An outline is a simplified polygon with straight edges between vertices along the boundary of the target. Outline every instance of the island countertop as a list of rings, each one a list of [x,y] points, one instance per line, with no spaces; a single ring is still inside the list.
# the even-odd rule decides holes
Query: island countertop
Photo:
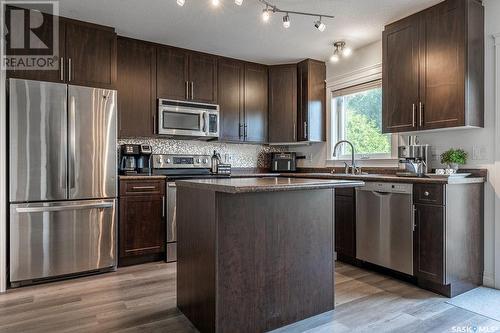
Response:
[[[268,192],[314,189],[321,189],[364,186],[364,182],[359,180],[320,179],[298,178],[272,177],[266,178],[233,178],[180,180],[176,182],[177,186],[203,189],[217,192],[230,193]]]

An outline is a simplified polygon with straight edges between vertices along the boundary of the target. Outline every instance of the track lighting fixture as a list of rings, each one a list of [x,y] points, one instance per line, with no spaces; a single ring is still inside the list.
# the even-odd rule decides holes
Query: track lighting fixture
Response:
[[[286,27],[286,29],[290,27],[291,23],[290,18],[288,12],[283,18],[283,25],[285,29]]]
[[[315,24],[314,24],[317,29],[321,32],[325,31],[326,27],[326,23],[325,25],[322,21],[322,17],[320,15],[319,20],[316,21]]]
[[[339,61],[341,56],[345,58],[350,56],[352,53],[352,49],[348,47],[346,47],[346,45],[345,41],[336,41],[338,42],[334,42],[333,47],[334,45],[334,51],[331,57],[330,56],[330,61],[334,63]]]
[[[326,25],[323,21],[324,17],[325,18],[333,19],[335,17],[331,15],[320,14],[305,12],[293,11],[281,9],[267,0],[255,0],[265,6],[262,12],[262,21],[267,22],[271,19],[271,14],[276,13],[284,13],[283,20],[283,28],[288,29],[291,25],[291,21],[290,14],[295,15],[316,17],[320,18],[314,22],[314,26],[320,31],[322,32],[326,30]],[[221,3],[222,0],[211,0],[211,2],[214,7],[218,7]],[[234,0],[235,5],[242,6],[244,0]],[[186,0],[176,0],[177,4],[182,7],[185,3]],[[343,55],[343,56],[347,56],[351,53],[351,49],[345,49]]]

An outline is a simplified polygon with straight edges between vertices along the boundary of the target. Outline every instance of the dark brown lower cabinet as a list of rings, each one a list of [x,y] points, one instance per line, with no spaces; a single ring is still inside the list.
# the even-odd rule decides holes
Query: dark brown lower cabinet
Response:
[[[140,180],[120,180],[120,197],[119,202],[120,206],[119,227],[119,265],[122,266],[164,259],[165,253],[165,180],[146,181]]]
[[[415,204],[415,211],[414,251],[414,275],[421,278],[441,284],[444,284],[444,246],[445,242],[444,233],[444,207],[439,206]]]
[[[429,184],[414,184],[414,204],[415,214],[414,237],[414,275],[419,286],[447,296],[452,297],[482,285],[484,265],[483,216],[483,195],[484,187],[482,183],[476,184],[449,184],[445,185]]]
[[[355,197],[355,190],[352,188],[348,188],[342,189],[340,188],[335,190],[335,251],[337,254],[337,258],[344,261],[348,261],[355,260],[356,254],[356,242]]]

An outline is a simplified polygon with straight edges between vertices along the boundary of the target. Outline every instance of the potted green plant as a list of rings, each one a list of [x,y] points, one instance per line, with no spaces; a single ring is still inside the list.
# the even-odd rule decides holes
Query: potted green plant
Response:
[[[441,163],[445,165],[448,165],[448,168],[456,170],[458,170],[459,165],[463,165],[467,163],[468,153],[462,149],[450,149],[441,154]]]

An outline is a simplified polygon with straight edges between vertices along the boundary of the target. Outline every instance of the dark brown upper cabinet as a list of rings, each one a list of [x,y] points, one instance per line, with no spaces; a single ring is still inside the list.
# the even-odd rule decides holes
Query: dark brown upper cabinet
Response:
[[[44,81],[64,83],[103,88],[115,88],[116,76],[116,36],[114,28],[107,27],[60,17],[56,17],[48,14],[42,14],[44,19],[49,23],[58,20],[59,48],[59,54],[51,70],[23,70],[7,72],[8,77]],[[37,34],[41,36],[53,35],[53,24],[44,24]],[[40,55],[42,50],[33,50],[31,55]],[[25,15],[29,15],[28,9],[26,11]],[[5,16],[8,20],[10,15]]]
[[[157,97],[178,100],[188,100],[188,81],[189,55],[187,51],[171,47],[157,47]]]
[[[217,103],[217,57],[210,55],[192,52],[191,51],[189,58],[189,68],[190,90],[190,98],[194,101],[208,103]]]
[[[243,62],[230,59],[220,59],[218,66],[218,99],[220,110],[220,135],[219,139],[223,141],[244,141],[244,80],[245,66]]]
[[[418,16],[411,16],[386,27],[383,33],[383,115],[383,132],[400,132],[417,130],[417,109],[419,98],[419,65],[418,61],[419,57],[418,34]]]
[[[484,9],[480,0],[447,0],[407,18],[386,26],[383,35],[383,98],[383,132],[399,132],[469,126],[484,127]]]
[[[122,37],[118,38],[117,71],[118,109],[118,124],[119,129],[118,134],[119,138],[136,137],[147,137],[153,135],[155,131],[156,102],[156,58],[155,47],[149,43]]]
[[[117,71],[116,66],[117,38],[113,28],[107,28],[87,23],[70,20],[66,22],[66,55],[68,67],[67,68],[67,81],[69,84],[106,88],[115,88]]]
[[[220,107],[221,121],[221,134],[219,139],[222,141],[253,142],[260,143],[267,142],[268,92],[267,94],[268,79],[267,66],[261,65],[225,58],[220,58],[218,68],[218,102]]]
[[[280,65],[270,66],[269,71],[269,143],[288,143],[297,141],[297,64],[290,65]]]
[[[324,62],[308,59],[298,64],[298,78],[297,82],[298,86],[298,109],[297,113],[298,119],[297,136],[299,141],[321,142],[326,140],[325,117],[326,119],[326,65]]]
[[[157,49],[157,97],[170,99],[211,103],[217,103],[217,57],[212,55],[204,54],[166,46],[159,46]]]
[[[245,124],[244,129],[245,141],[259,143],[263,143],[268,141],[268,66],[250,63],[245,63],[244,100]]]

